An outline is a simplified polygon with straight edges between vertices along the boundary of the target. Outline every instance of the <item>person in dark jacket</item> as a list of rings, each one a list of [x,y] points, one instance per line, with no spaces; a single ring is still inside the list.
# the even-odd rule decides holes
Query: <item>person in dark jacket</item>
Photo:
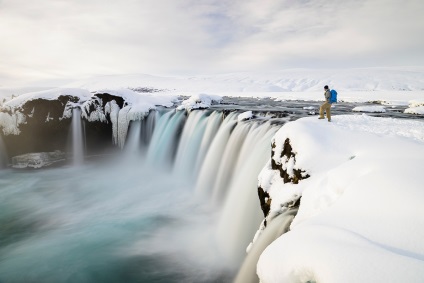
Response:
[[[324,112],[326,112],[326,117],[327,115],[328,122],[331,122],[331,108],[330,97],[331,95],[328,85],[324,86],[325,93],[324,94],[325,98],[325,102],[320,106],[319,116],[320,115],[318,119],[324,119]]]

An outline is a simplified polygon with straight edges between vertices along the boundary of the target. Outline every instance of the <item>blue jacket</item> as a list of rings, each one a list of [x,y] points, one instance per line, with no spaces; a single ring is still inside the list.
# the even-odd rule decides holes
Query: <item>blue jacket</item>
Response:
[[[324,94],[325,98],[326,101],[330,103],[330,101],[331,93],[329,89],[327,89]]]

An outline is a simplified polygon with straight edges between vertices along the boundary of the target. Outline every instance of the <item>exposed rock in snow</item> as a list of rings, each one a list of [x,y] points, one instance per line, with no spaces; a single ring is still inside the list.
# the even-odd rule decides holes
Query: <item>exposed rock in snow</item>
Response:
[[[289,183],[298,184],[300,180],[306,179],[310,177],[305,171],[296,165],[296,153],[293,149],[289,138],[286,138],[282,144],[274,139],[272,141],[271,159],[270,160],[261,172],[259,176],[258,189],[258,193],[262,210],[266,218],[265,221],[265,226],[267,220],[270,220],[274,217],[282,212],[287,208],[298,206],[299,204],[300,195],[296,195],[296,194],[285,203],[280,203],[281,210],[274,210],[270,216],[269,214],[271,207],[272,199],[269,194],[272,185],[275,185],[276,182],[280,182],[283,184]]]

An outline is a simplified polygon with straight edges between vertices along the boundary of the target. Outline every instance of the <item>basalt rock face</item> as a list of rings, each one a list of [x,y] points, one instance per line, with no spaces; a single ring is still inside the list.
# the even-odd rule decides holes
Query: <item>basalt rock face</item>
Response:
[[[11,115],[20,116],[21,120],[14,125],[17,129],[14,133],[8,134],[3,132],[3,139],[6,151],[9,156],[14,156],[32,152],[51,152],[57,150],[66,151],[66,148],[71,119],[63,117],[65,106],[69,102],[75,102],[78,98],[67,96],[61,96],[56,100],[37,99],[28,101],[18,108],[12,110]]]
[[[282,151],[280,154],[280,158],[283,162],[277,162],[274,158],[275,153],[272,149],[271,158],[271,168],[274,170],[278,170],[282,179],[284,180],[284,184],[290,182],[297,185],[300,180],[308,178],[310,176],[303,170],[294,168],[296,161],[296,152],[295,154],[288,138],[284,141],[284,146]],[[272,145],[272,148],[275,149],[275,141]]]
[[[67,153],[71,152],[72,128],[72,109],[79,106],[82,110],[81,116],[85,141],[85,155],[101,154],[117,148],[113,141],[112,134],[111,111],[107,112],[108,105],[114,104],[115,109],[119,110],[126,104],[123,98],[106,93],[96,93],[87,101],[81,102],[78,97],[67,95],[62,95],[53,100],[39,98],[27,101],[18,107],[13,108],[5,106],[0,108],[0,137],[3,141],[5,152],[2,154],[9,157],[8,163],[12,163],[12,157],[30,153],[62,152]]]
[[[269,168],[264,168],[264,171],[260,173],[270,176],[277,174],[282,179],[283,183],[287,183],[298,184],[302,180],[310,177],[310,175],[304,170],[296,168],[296,152],[294,151],[289,138],[286,138],[284,142],[281,152],[276,152],[277,145],[274,139],[272,143],[271,158],[269,165],[268,163]],[[261,208],[266,218],[270,214],[272,199],[268,191],[271,184],[268,176],[268,182],[259,181],[258,192]],[[300,196],[292,198],[288,203],[281,204],[282,207],[292,208],[300,206]]]

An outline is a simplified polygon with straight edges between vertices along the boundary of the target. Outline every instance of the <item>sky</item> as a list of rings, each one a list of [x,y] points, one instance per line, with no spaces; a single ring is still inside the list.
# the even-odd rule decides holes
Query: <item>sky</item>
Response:
[[[0,86],[41,84],[58,84],[64,81],[100,75],[143,73],[161,75],[185,75],[208,74],[248,71],[265,71],[295,68],[346,68],[398,66],[424,66],[424,21],[422,16],[424,1],[420,0],[220,0],[44,0],[0,0]]]

